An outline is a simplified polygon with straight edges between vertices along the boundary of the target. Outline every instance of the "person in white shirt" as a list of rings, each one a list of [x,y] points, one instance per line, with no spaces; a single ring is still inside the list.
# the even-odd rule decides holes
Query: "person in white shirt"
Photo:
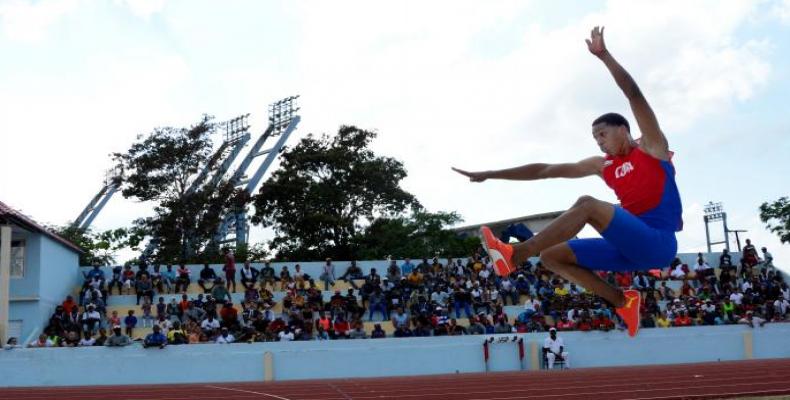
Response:
[[[38,340],[33,341],[28,344],[28,347],[33,348],[38,348],[51,347],[55,346],[53,341],[49,339],[47,335],[42,333],[39,337]]]
[[[290,331],[289,327],[286,326],[284,330],[279,333],[278,336],[280,341],[293,341],[295,337],[293,332]]]
[[[554,362],[559,358],[563,360],[566,368],[570,368],[569,357],[568,359],[569,353],[565,351],[562,338],[557,337],[557,330],[553,327],[549,329],[550,336],[544,340],[543,348],[548,362],[548,369],[553,369]]]
[[[235,337],[231,334],[229,332],[227,328],[222,328],[220,334],[217,338],[215,342],[215,343],[220,344],[230,344],[234,342],[235,342]]]
[[[679,264],[675,266],[675,267],[670,273],[672,278],[677,279],[683,279],[686,275],[685,271],[683,269],[683,264]]]
[[[773,267],[773,257],[771,253],[767,251],[767,248],[763,247],[762,246],[761,250],[763,254],[763,265],[767,267]]]
[[[742,302],[742,300],[744,296],[742,293],[738,292],[733,292],[729,297],[730,299],[735,305],[740,306]]]
[[[93,346],[95,343],[95,339],[91,337],[83,337],[78,344],[78,346],[82,347],[87,346]]]
[[[783,317],[788,313],[788,308],[790,308],[790,302],[786,299],[781,297],[776,299],[773,304],[774,310],[780,320],[785,318]]]
[[[212,317],[214,316],[208,316],[208,318],[202,321],[201,326],[202,331],[209,337],[213,336],[220,327],[220,322]]]

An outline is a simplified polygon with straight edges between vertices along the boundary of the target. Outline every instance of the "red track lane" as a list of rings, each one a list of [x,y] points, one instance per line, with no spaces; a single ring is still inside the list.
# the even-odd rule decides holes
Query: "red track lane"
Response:
[[[297,400],[320,399],[343,400],[382,399],[405,400],[439,399],[470,400],[503,400],[541,398],[562,400],[569,399],[636,399],[649,400],[730,398],[734,397],[790,394],[790,359],[726,362],[716,363],[581,369],[575,370],[443,375],[409,377],[298,381],[267,383],[221,383],[132,386],[112,386],[0,389],[0,399],[13,400],[145,400],[217,400],[258,399]]]

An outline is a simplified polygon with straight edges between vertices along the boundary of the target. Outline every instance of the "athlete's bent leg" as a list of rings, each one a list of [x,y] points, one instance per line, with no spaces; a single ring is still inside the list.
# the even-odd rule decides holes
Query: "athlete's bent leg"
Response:
[[[576,256],[567,243],[560,243],[548,248],[541,252],[541,261],[551,271],[581,286],[608,301],[616,307],[622,307],[625,303],[625,298],[622,290],[611,285],[595,273],[588,269],[578,265]]]
[[[512,261],[515,265],[519,265],[531,257],[553,246],[567,241],[574,238],[583,228],[588,223],[599,232],[603,232],[608,227],[614,216],[614,205],[594,198],[590,196],[581,196],[573,206],[556,219],[538,234],[524,242],[513,245],[513,252]]]

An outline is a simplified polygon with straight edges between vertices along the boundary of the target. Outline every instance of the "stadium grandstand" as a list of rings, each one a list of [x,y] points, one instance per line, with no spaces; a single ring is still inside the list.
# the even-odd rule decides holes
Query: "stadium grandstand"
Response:
[[[2,386],[19,386],[287,380],[542,369],[547,367],[542,344],[549,330],[557,330],[573,354],[573,368],[583,367],[787,357],[787,347],[780,344],[790,329],[787,282],[768,251],[759,255],[751,244],[742,252],[682,254],[670,265],[636,274],[600,272],[607,280],[623,288],[635,288],[643,292],[642,329],[637,339],[627,339],[622,323],[605,301],[547,271],[536,258],[522,265],[511,277],[497,278],[486,255],[480,252],[458,259],[427,257],[420,259],[305,262],[237,262],[230,251],[221,265],[171,265],[77,266],[79,249],[5,204],[0,204],[3,232],[3,285],[9,289],[6,337],[8,351],[0,362],[5,374]],[[188,361],[195,372],[177,377],[162,375],[169,366]],[[126,361],[156,373],[118,375]],[[243,371],[216,372],[217,366],[238,362],[255,366]],[[68,368],[98,363],[105,366],[87,376]],[[661,343],[674,351],[652,354],[647,343]],[[354,360],[354,367],[325,368],[341,359]],[[389,365],[383,368],[369,352],[381,353]],[[452,352],[457,360],[441,362],[443,352]],[[32,368],[53,369],[51,374],[34,374]],[[625,354],[614,345],[627,347],[632,354]],[[74,348],[65,354],[55,348]]]

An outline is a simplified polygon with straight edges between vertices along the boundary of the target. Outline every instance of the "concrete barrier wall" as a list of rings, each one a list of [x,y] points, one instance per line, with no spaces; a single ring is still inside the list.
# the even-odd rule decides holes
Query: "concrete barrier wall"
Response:
[[[138,344],[124,348],[91,347],[87,348],[15,349],[0,352],[0,387],[141,384],[228,382],[247,382],[264,381],[267,376],[275,380],[394,376],[534,369],[532,347],[539,350],[547,333],[518,334],[524,340],[526,353],[524,360],[519,360],[517,343],[491,344],[488,365],[484,360],[482,343],[488,336],[432,337],[428,338],[259,343],[252,344],[171,346],[164,349],[142,349]],[[790,324],[769,324],[762,328],[751,329],[745,326],[697,327],[641,330],[637,338],[629,338],[624,332],[574,332],[560,333],[566,344],[573,368],[631,365],[685,363],[764,358],[790,357]],[[267,352],[271,358],[270,365],[264,366]]]

